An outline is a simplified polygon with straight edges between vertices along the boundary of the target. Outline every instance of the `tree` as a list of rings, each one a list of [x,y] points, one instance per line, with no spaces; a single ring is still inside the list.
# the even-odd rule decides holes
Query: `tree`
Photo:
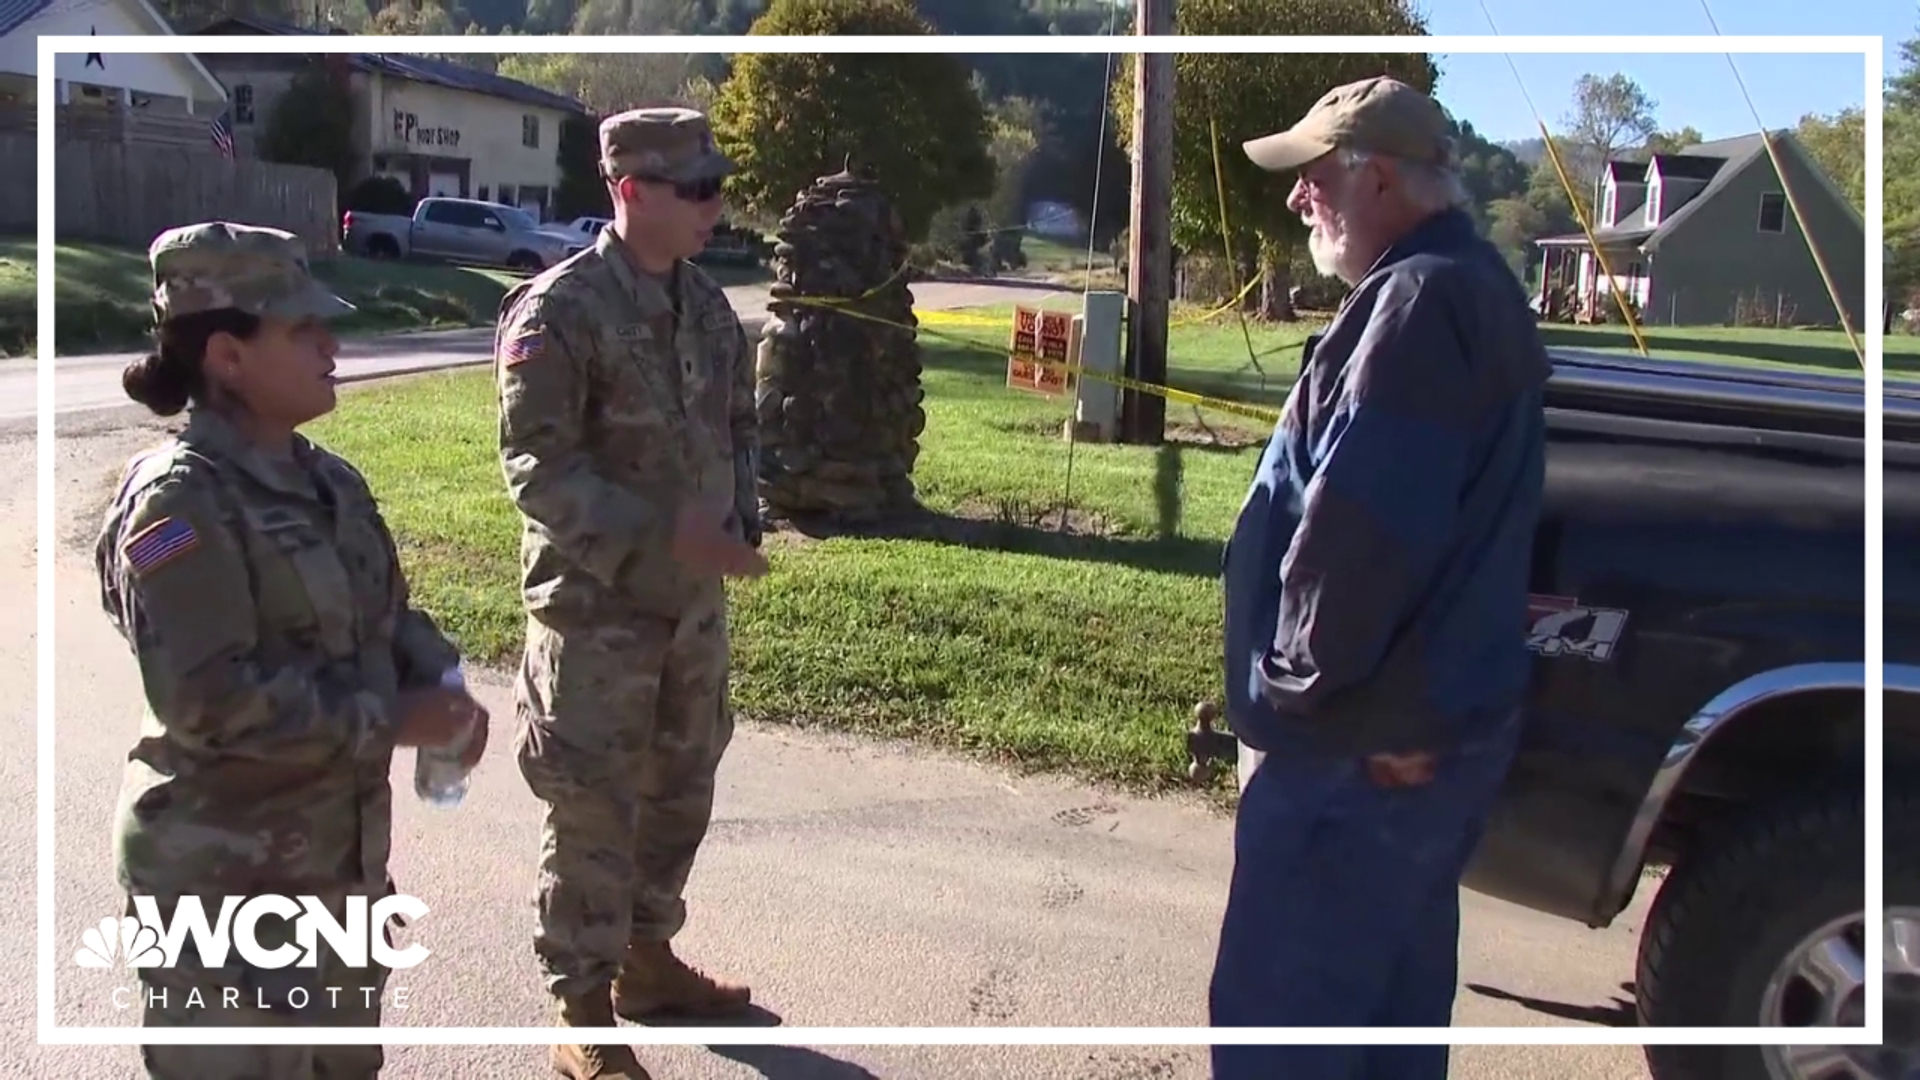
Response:
[[[1809,114],[1801,119],[1795,133],[1810,155],[1856,209],[1864,213],[1865,162],[1864,111],[1859,108],[1848,108],[1830,116]]]
[[[1888,109],[1920,109],[1920,38],[1912,38],[1901,43],[1901,57],[1898,71],[1889,79],[1885,102]]]
[[[606,115],[651,102],[681,98],[694,66],[694,57],[683,54],[546,54],[521,53],[502,56],[497,73],[577,99],[599,114]]]
[[[740,166],[728,184],[731,195],[749,213],[776,215],[818,177],[838,171],[847,157],[872,168],[901,218],[909,242],[923,241],[935,212],[947,205],[991,194],[995,177],[986,115],[964,62],[949,54],[742,54],[714,100],[711,116],[717,142]],[[753,35],[931,35],[931,28],[906,0],[773,0],[764,16],[752,23]]]
[[[1449,122],[1456,143],[1463,183],[1477,206],[1486,206],[1501,199],[1515,196],[1525,190],[1531,173],[1511,149],[1494,144],[1479,135],[1470,122],[1454,118],[1449,112]]]
[[[1546,213],[1522,197],[1498,199],[1487,207],[1489,242],[1499,249],[1518,278],[1526,282],[1534,257],[1533,241],[1548,234],[1549,219]]]
[[[1630,77],[1617,73],[1606,78],[1584,73],[1575,83],[1573,107],[1563,122],[1567,128],[1566,141],[1573,154],[1564,164],[1584,195],[1592,191],[1606,162],[1623,149],[1647,145],[1660,130],[1653,116],[1657,103]]]
[[[1883,210],[1885,243],[1892,260],[1886,283],[1886,293],[1897,308],[1906,306],[1914,289],[1920,286],[1920,37],[1903,42],[1901,68],[1887,85],[1883,126]]]
[[[1023,266],[1022,239],[1027,216],[1025,195],[1028,177],[1040,146],[1049,134],[1048,124],[1036,103],[1021,97],[1007,97],[993,104],[989,110],[990,131],[989,154],[995,164],[996,178],[993,193],[984,210],[988,227],[993,230],[989,240],[992,270]]]
[[[315,58],[295,75],[268,115],[259,148],[261,159],[272,162],[308,166],[327,170],[334,175],[342,200],[349,194],[357,159],[352,130],[357,105],[345,84],[328,71],[323,58]]]
[[[1705,141],[1703,135],[1695,128],[1689,125],[1675,131],[1657,132],[1649,138],[1645,149],[1649,156],[1659,154],[1675,154]]]
[[[1385,73],[1430,94],[1439,74],[1433,60],[1423,53],[1349,54],[1204,53],[1175,56],[1174,147],[1172,226],[1174,243],[1186,251],[1221,252],[1222,233],[1211,122],[1219,125],[1218,157],[1224,179],[1233,253],[1243,270],[1256,267],[1263,273],[1258,310],[1263,317],[1292,320],[1290,254],[1308,235],[1298,216],[1285,206],[1286,182],[1255,167],[1241,150],[1241,143],[1292,123],[1334,86]],[[1406,0],[1182,0],[1176,12],[1176,32],[1185,35],[1425,35],[1427,25]],[[1125,149],[1132,144],[1133,56],[1115,65],[1112,122]]]
[[[567,220],[583,216],[611,216],[612,209],[609,194],[598,173],[599,153],[598,121],[590,117],[568,116],[560,124],[556,150],[556,160],[560,170],[560,181],[554,193],[553,214],[556,219]]]
[[[382,35],[417,35],[450,36],[460,32],[446,8],[434,0],[396,0],[375,13],[368,25],[367,33]]]
[[[1579,186],[1579,180],[1569,175],[1574,185],[1570,190],[1555,167],[1552,157],[1543,151],[1542,161],[1532,170],[1523,198],[1543,215],[1545,232],[1539,235],[1552,235],[1578,231],[1580,227],[1575,205],[1591,224],[1598,225],[1591,216],[1595,210],[1590,191]],[[1551,146],[1571,175],[1571,156],[1575,150],[1566,139],[1556,137]]]

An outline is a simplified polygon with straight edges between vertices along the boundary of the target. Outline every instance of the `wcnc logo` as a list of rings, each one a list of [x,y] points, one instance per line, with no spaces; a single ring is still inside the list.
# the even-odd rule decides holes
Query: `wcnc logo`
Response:
[[[200,897],[182,898],[169,919],[163,919],[154,897],[134,897],[136,916],[107,917],[84,932],[74,963],[85,968],[113,968],[117,963],[129,968],[174,967],[190,934],[201,963],[210,969],[224,966],[231,951],[247,964],[258,968],[317,967],[321,939],[343,965],[364,969],[372,962],[394,970],[416,967],[432,953],[418,944],[395,950],[382,929],[396,915],[412,923],[426,914],[429,908],[417,898],[395,894],[376,899],[348,897],[343,918],[336,918],[316,896],[291,897],[267,894],[250,898],[225,897],[216,920],[210,923]],[[267,916],[290,920],[294,926],[293,940],[265,946],[257,935],[258,922]]]

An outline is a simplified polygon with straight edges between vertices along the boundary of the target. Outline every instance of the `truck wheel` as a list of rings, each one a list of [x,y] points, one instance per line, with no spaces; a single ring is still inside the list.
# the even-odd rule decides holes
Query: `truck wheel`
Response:
[[[515,252],[509,257],[507,265],[511,268],[529,273],[537,273],[544,269],[544,264],[539,256],[530,252]]]
[[[1864,801],[1859,791],[1824,790],[1783,797],[1703,832],[1692,857],[1676,868],[1652,904],[1637,965],[1639,1023],[1654,1027],[1853,1027],[1864,1023],[1864,986],[1876,973],[1864,971],[1864,834]],[[1885,1047],[1647,1046],[1645,1053],[1653,1080],[1909,1080],[1919,1075],[1920,1001],[1920,792],[1888,792],[1885,809],[1885,975]]]

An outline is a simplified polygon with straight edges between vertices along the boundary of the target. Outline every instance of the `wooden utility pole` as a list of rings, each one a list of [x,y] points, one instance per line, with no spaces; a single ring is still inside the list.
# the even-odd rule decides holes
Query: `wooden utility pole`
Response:
[[[1173,139],[1174,56],[1169,53],[1144,53],[1136,55],[1133,117],[1131,205],[1129,247],[1127,373],[1135,380],[1165,386],[1167,379],[1167,334],[1172,271],[1170,224]],[[1128,390],[1122,400],[1122,440],[1133,444],[1158,445],[1164,437],[1165,398]],[[1136,34],[1168,36],[1174,33],[1174,0],[1138,0]]]

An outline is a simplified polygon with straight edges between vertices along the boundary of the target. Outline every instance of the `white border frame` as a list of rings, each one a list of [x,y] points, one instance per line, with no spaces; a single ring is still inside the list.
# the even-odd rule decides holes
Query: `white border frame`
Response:
[[[37,873],[37,1040],[42,1045],[440,1045],[540,1045],[554,1042],[556,1028],[382,1027],[229,1028],[61,1027],[55,1019],[54,830],[55,397],[54,326],[55,114],[54,57],[60,53],[688,53],[813,52],[858,53],[1112,53],[1387,52],[1585,54],[1863,54],[1865,61],[1866,257],[1865,488],[1870,514],[1880,515],[1883,498],[1882,308],[1884,259],[1873,249],[1882,232],[1883,38],[1862,36],[1471,36],[1397,37],[1016,36],[842,37],[688,36],[620,37],[512,36],[51,36],[38,38],[38,310]],[[1867,1018],[1859,1034],[1836,1029],[1511,1027],[1507,1028],[978,1028],[621,1027],[574,1031],[576,1039],[640,1045],[1031,1045],[1408,1044],[1489,1045],[1878,1045],[1884,1040],[1881,986],[1883,920],[1866,920]],[[1882,531],[1867,529],[1866,568],[1866,910],[1883,911],[1883,611]]]

